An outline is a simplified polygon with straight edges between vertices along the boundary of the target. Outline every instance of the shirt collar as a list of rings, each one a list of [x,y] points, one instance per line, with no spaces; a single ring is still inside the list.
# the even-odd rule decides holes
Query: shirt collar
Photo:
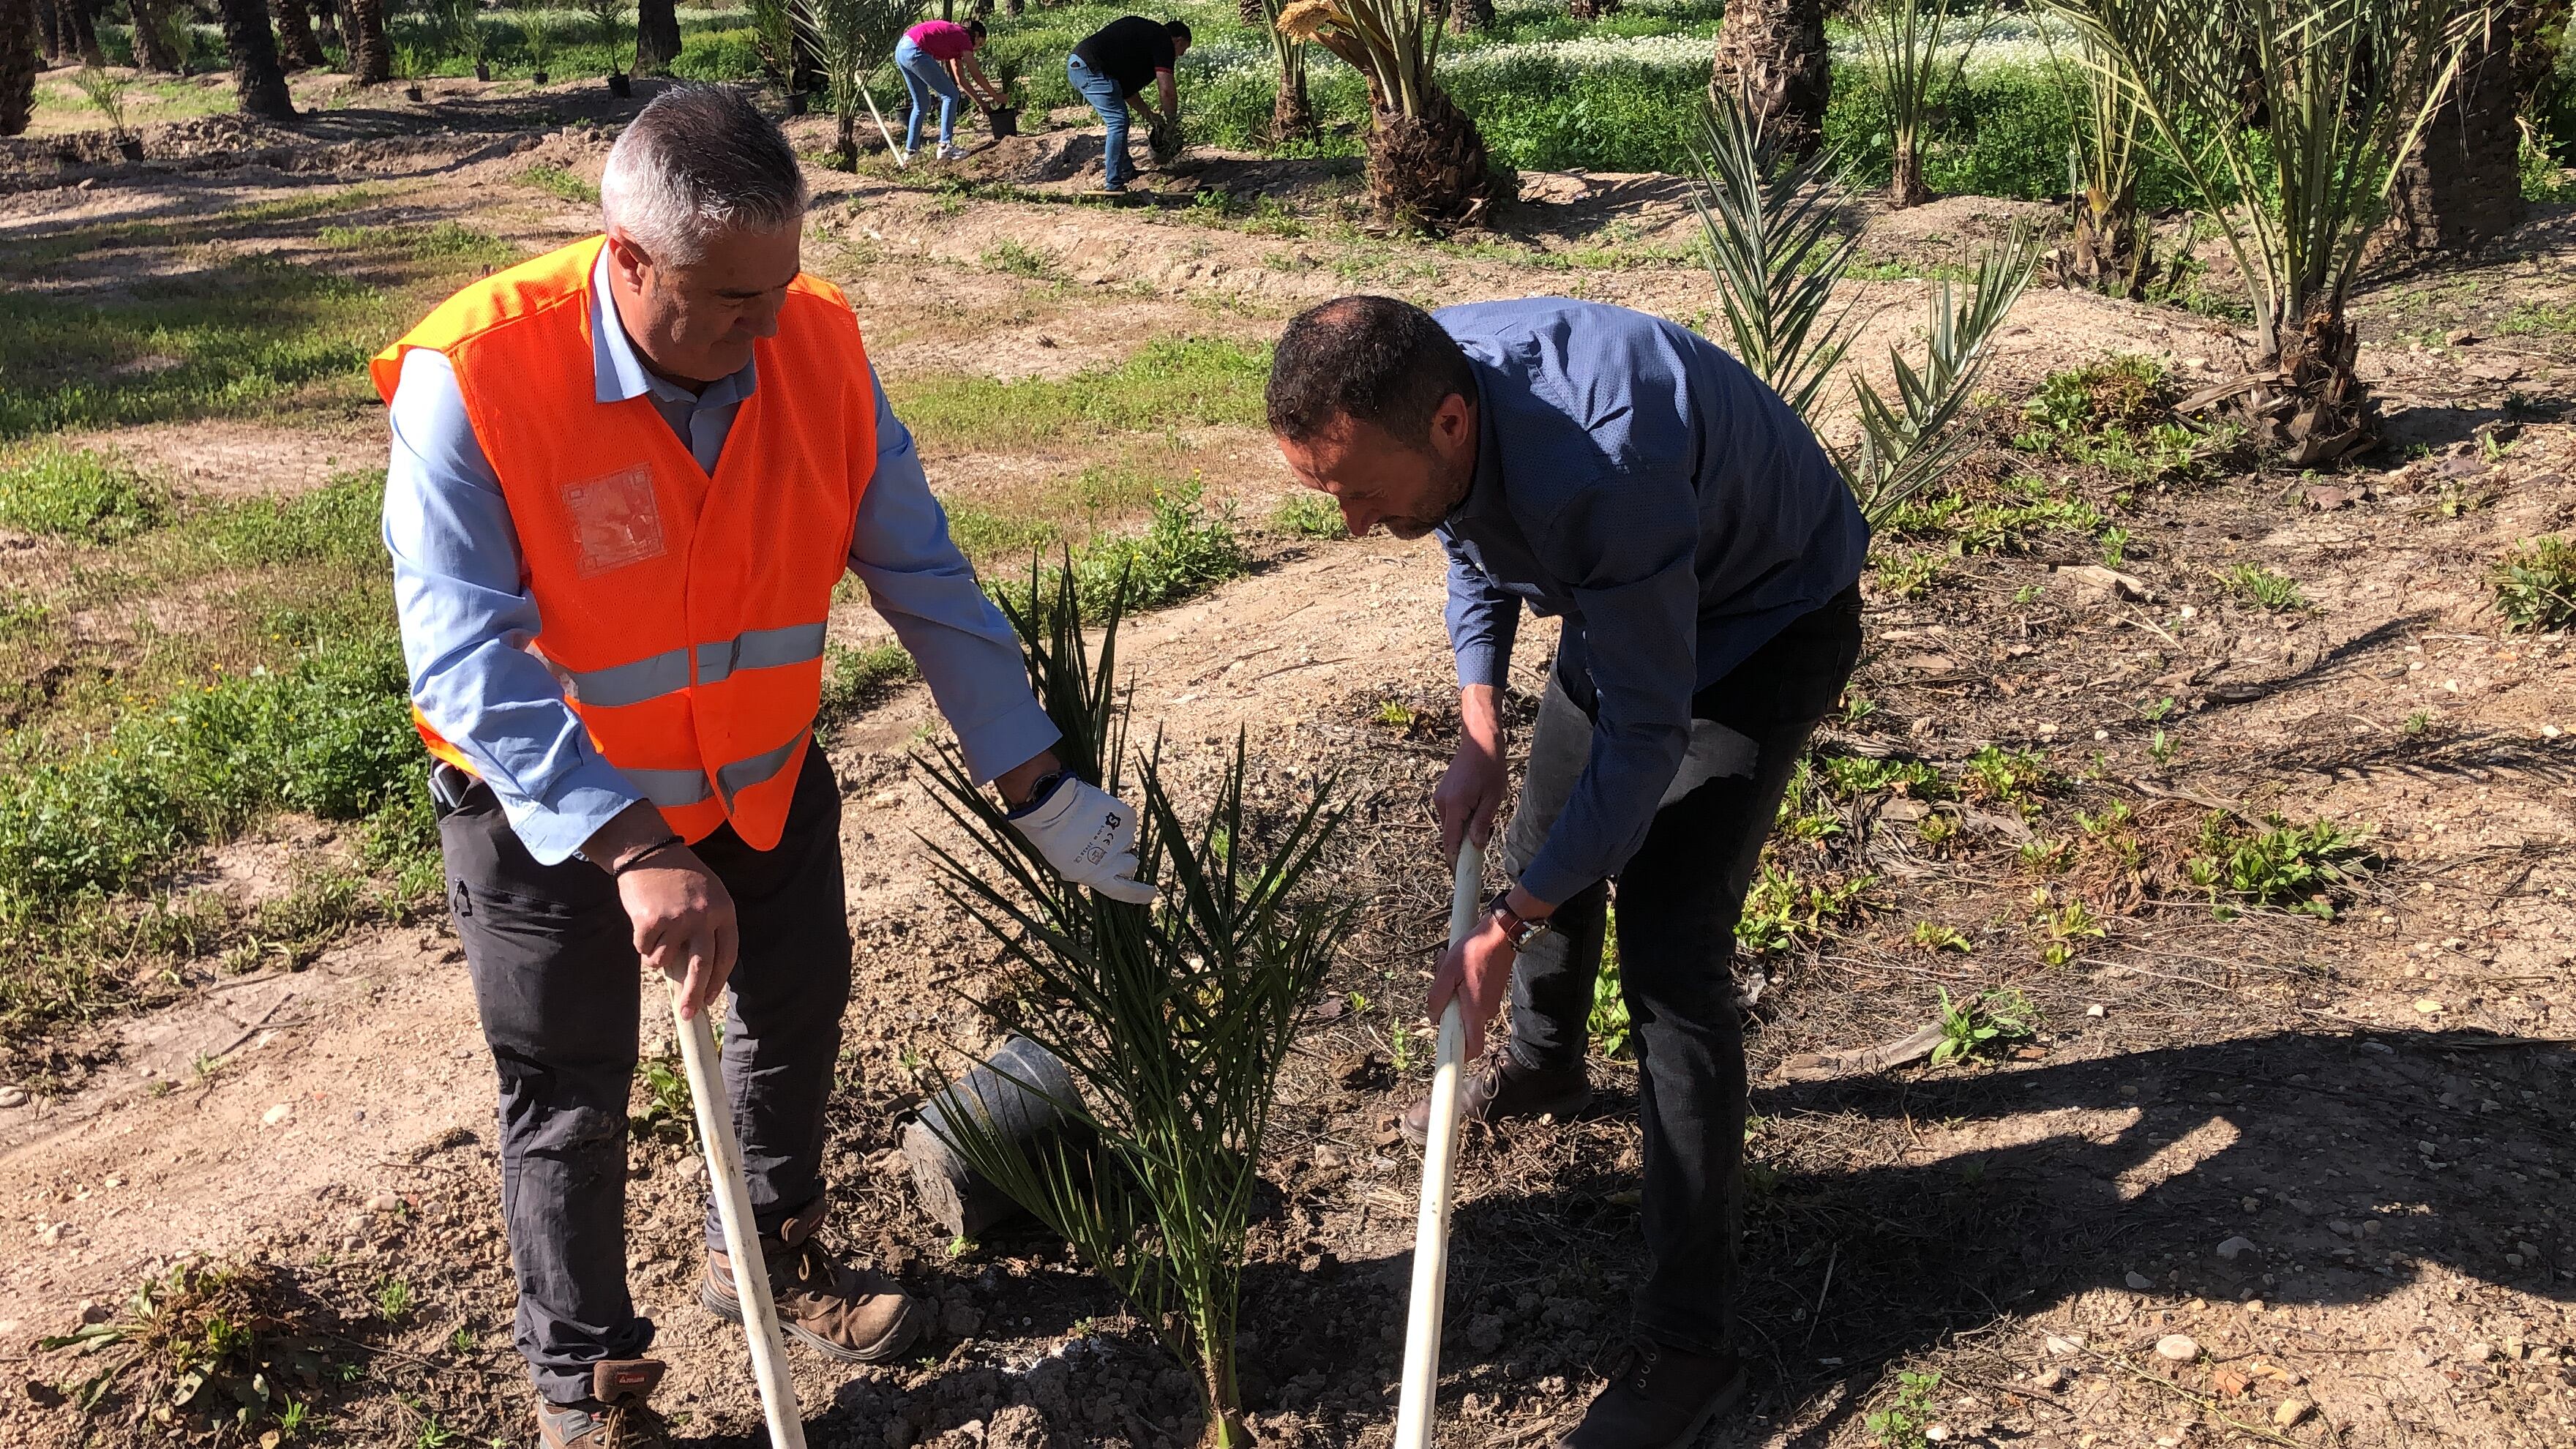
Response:
[[[748,399],[756,385],[756,360],[746,362],[743,368],[697,393],[654,374],[645,365],[619,322],[609,288],[609,254],[603,244],[591,275],[591,324],[594,349],[595,401],[605,405],[648,395],[659,401],[707,407],[738,403]]]

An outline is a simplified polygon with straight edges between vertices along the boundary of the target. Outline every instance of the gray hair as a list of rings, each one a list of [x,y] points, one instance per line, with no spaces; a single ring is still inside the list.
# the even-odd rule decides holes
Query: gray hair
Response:
[[[709,236],[727,230],[773,231],[801,224],[810,197],[795,155],[780,129],[736,89],[715,85],[677,85],[658,94],[627,127],[610,152],[599,188],[604,223],[631,236],[657,260],[685,266],[703,259]]]

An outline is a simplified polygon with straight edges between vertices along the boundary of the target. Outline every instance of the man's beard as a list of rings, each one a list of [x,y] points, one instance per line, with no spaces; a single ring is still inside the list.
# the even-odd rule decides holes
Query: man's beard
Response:
[[[1414,541],[1431,534],[1439,525],[1439,520],[1424,520],[1388,518],[1380,521],[1380,525],[1392,536],[1402,541]]]

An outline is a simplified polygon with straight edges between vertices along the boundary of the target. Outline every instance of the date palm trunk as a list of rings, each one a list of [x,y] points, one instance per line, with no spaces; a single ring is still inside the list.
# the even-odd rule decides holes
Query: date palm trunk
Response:
[[[345,55],[345,43],[341,33],[333,0],[313,0],[311,10],[318,41],[324,47],[326,55],[330,49],[342,49]]]
[[[682,41],[675,0],[639,0],[637,15],[638,19],[636,73],[644,75],[666,74],[670,63],[680,55]]]
[[[66,45],[57,8],[50,0],[24,0],[27,9],[32,12],[40,44],[43,66],[47,68],[66,59]]]
[[[102,68],[106,62],[91,16],[81,0],[58,0],[56,10],[64,39],[65,49],[76,55],[82,65]]]
[[[168,30],[170,11],[153,0],[130,0],[129,13],[135,66],[140,70],[172,74],[184,74],[185,58],[174,48]]]
[[[30,122],[35,80],[41,65],[40,47],[42,39],[35,0],[0,0],[0,137],[22,134]]]
[[[1931,199],[1922,175],[1922,159],[1918,146],[1911,137],[1898,137],[1894,145],[1892,174],[1888,194],[1888,206],[1893,210],[1923,205]]]
[[[2133,181],[2111,196],[2089,186],[2074,198],[2069,253],[2072,276],[2081,285],[2100,294],[2142,301],[2152,260],[2152,232],[2137,208]]]
[[[279,59],[283,68],[290,71],[317,68],[326,64],[326,57],[314,32],[305,0],[268,0],[276,26]]]
[[[240,110],[246,114],[277,122],[294,122],[296,114],[280,62],[266,7],[258,0],[221,0],[221,25],[233,72]]]
[[[380,84],[390,79],[390,52],[384,28],[384,0],[345,0],[346,34],[350,74],[361,85]]]
[[[1788,155],[1804,160],[1820,146],[1831,83],[1822,0],[1737,0],[1727,6],[1717,40],[1710,85],[1712,98],[1742,94],[1767,137],[1782,143]]]
[[[2517,91],[2512,42],[2516,24],[2531,9],[2526,0],[2517,0],[2495,15],[2462,56],[2450,96],[2433,116],[2417,148],[2397,173],[2385,242],[2420,253],[2464,251],[2489,243],[2512,229],[2521,219],[2519,155],[2521,134],[2515,115]]]
[[[1280,66],[1271,124],[1271,137],[1275,144],[1313,135],[1315,122],[1308,94],[1306,74],[1302,61],[1293,62],[1283,60]]]
[[[1474,121],[1436,85],[1427,85],[1415,117],[1381,101],[1373,107],[1373,122],[1366,150],[1368,186],[1381,215],[1410,223],[1471,224],[1481,219],[1497,198],[1488,149]]]

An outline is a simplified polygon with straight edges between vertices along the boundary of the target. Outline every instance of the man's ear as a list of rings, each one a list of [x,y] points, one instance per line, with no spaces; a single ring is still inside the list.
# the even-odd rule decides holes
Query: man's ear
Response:
[[[632,236],[617,227],[607,231],[607,246],[613,270],[628,286],[641,289],[643,275],[653,264],[652,258]]]
[[[1431,421],[1431,434],[1444,456],[1453,456],[1471,441],[1475,424],[1474,402],[1463,394],[1451,393],[1439,404]]]

